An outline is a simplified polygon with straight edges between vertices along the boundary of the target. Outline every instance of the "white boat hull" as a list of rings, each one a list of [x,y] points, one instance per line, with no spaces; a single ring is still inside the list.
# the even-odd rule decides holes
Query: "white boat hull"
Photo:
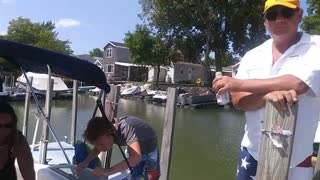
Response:
[[[60,149],[57,142],[48,142],[47,155],[48,165],[39,164],[39,144],[35,145],[34,151],[32,153],[34,159],[35,165],[34,163],[36,174],[36,180],[76,180],[78,179],[83,180],[104,180],[108,178],[104,177],[95,177],[91,175],[91,169],[86,169],[82,171],[80,177],[76,177],[76,165],[71,164],[67,164],[67,161]],[[130,173],[126,171],[120,172],[109,176],[109,180],[130,180]],[[71,162],[74,155],[74,148],[72,145],[65,142],[61,142],[61,144]],[[17,162],[15,167],[18,167]],[[18,176],[22,176],[19,174],[18,172]]]

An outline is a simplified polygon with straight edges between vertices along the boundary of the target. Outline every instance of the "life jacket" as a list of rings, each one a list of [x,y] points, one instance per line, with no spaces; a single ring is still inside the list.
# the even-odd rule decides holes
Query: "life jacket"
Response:
[[[81,141],[77,141],[75,144],[74,149],[75,147],[75,154],[73,158],[73,164],[78,164],[84,161],[90,153],[92,150],[85,142]],[[99,158],[96,158],[90,162],[88,166],[88,168],[95,169],[97,167],[101,167],[101,163]]]

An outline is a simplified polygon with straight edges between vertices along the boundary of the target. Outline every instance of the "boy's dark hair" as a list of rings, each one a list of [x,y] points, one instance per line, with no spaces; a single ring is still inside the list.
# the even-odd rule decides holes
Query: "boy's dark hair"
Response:
[[[85,130],[83,134],[83,138],[86,140],[90,141],[94,141],[96,140],[101,136],[105,135],[112,136],[114,135],[113,131],[113,127],[110,127],[111,123],[105,122],[109,120],[105,119],[101,118],[103,117],[94,117],[90,119]]]
[[[9,103],[3,102],[0,101],[0,113],[4,114],[8,114],[10,115],[12,120],[13,126],[16,130],[17,127],[17,122],[18,120],[15,112],[11,105],[7,104]]]

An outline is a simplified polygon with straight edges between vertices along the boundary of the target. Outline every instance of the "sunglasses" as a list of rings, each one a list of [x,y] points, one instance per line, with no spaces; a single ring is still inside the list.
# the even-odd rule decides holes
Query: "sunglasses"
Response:
[[[13,128],[14,126],[14,124],[12,123],[7,123],[5,124],[0,124],[0,128]]]
[[[283,8],[279,11],[267,11],[265,14],[265,18],[269,21],[275,21],[280,14],[281,14],[281,16],[287,19],[291,18],[294,14],[295,12],[299,10],[298,8],[294,9],[288,8]]]

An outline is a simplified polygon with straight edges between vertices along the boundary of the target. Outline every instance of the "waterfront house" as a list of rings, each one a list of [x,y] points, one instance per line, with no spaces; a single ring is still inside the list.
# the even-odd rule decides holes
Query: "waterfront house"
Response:
[[[105,45],[104,50],[104,66],[103,64],[105,74],[106,74],[107,79],[111,80],[112,81],[146,81],[147,79],[148,71],[148,67],[146,66],[134,64],[133,65],[130,61],[130,53],[128,47],[126,47],[124,43],[114,42],[115,41],[110,41]]]
[[[205,67],[200,64],[189,63],[185,62],[179,62],[175,63],[172,63],[171,66],[166,67],[162,66],[160,69],[159,82],[176,83],[189,83],[194,84],[197,80],[198,79],[204,79],[205,75]],[[149,71],[148,81],[151,82],[156,80],[156,76],[158,71],[157,68],[151,67],[150,66]]]
[[[205,71],[206,71],[204,66],[200,64],[189,63],[185,62],[179,62],[172,64],[168,71],[166,79],[167,79],[167,82],[176,83],[189,83],[193,84],[196,83],[197,79],[205,79]]]
[[[159,82],[176,83],[189,83],[193,84],[194,83],[199,79],[204,80],[206,75],[206,67],[200,64],[189,63],[185,62],[178,62],[173,64],[170,65],[172,66],[166,67],[162,66],[160,72],[159,78]],[[236,72],[239,65],[239,63],[236,63],[238,64],[227,66],[228,67],[223,67],[222,70],[223,75],[225,75],[233,77]],[[148,83],[149,82],[155,81],[157,73],[157,68],[151,67],[149,67],[148,79]],[[216,71],[216,67],[212,65],[211,64],[210,69],[211,70],[213,77]]]
[[[159,68],[150,66],[149,68],[148,66],[148,78],[147,82],[152,82],[156,81],[157,73],[158,73],[158,69]],[[166,82],[170,81],[171,82],[170,80],[166,80],[167,72],[170,69],[167,67],[162,66],[160,67],[159,82]]]

